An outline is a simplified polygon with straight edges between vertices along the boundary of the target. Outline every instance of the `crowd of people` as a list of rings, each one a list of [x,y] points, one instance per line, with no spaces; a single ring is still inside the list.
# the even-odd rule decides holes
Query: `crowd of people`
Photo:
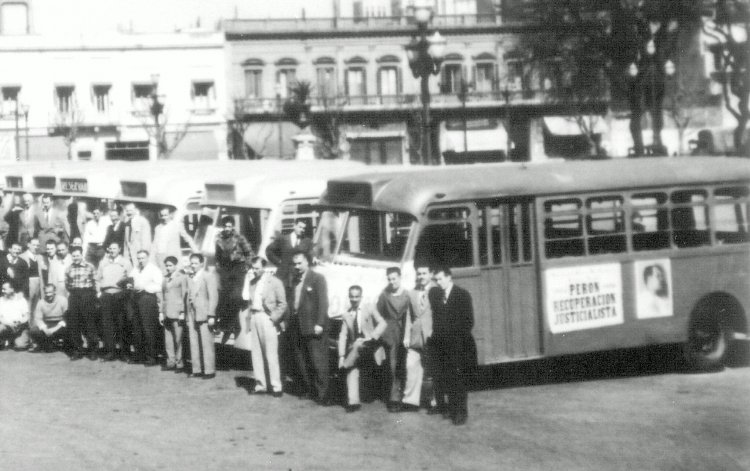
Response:
[[[467,421],[466,383],[476,365],[476,347],[472,337],[473,311],[470,293],[453,283],[450,268],[416,262],[416,285],[413,290],[403,286],[399,267],[388,268],[384,274],[387,284],[374,304],[363,303],[363,286],[353,285],[348,288],[349,307],[341,316],[341,329],[331,329],[328,305],[328,288],[325,276],[313,269],[313,245],[304,220],[296,220],[292,231],[269,244],[264,257],[254,254],[246,239],[234,230],[234,219],[225,216],[215,243],[216,273],[209,272],[203,255],[167,207],[159,212],[160,224],[153,229],[132,203],[106,213],[100,208],[93,208],[80,236],[72,238],[64,218],[52,213],[48,198],[42,198],[42,206],[35,212],[30,195],[23,195],[23,208],[5,219],[18,229],[5,237],[6,251],[0,257],[0,347],[35,352],[65,351],[73,362],[84,358],[106,362],[118,360],[185,374],[191,378],[210,380],[216,376],[215,336],[234,339],[235,347],[250,350],[254,381],[253,394],[267,394],[277,398],[289,392],[327,406],[335,404],[337,385],[331,379],[341,377],[346,391],[346,412],[357,412],[363,402],[381,395],[389,412],[413,412],[424,406],[429,414],[440,414],[459,426]],[[182,261],[182,240],[194,250],[187,260]],[[277,268],[270,272],[267,259]],[[329,356],[336,351],[339,361]],[[189,345],[187,356],[182,346]]]

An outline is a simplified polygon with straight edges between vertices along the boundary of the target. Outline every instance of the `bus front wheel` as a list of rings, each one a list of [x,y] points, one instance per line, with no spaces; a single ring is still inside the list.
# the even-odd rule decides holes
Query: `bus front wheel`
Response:
[[[691,322],[688,333],[688,339],[684,346],[684,351],[687,364],[690,369],[700,371],[716,370],[722,368],[734,334],[725,320],[722,309],[706,307],[697,311]]]

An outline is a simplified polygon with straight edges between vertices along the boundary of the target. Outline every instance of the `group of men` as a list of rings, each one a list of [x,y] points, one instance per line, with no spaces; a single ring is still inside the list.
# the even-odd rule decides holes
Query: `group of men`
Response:
[[[234,218],[224,218],[216,244],[217,277],[207,272],[203,255],[193,252],[185,266],[180,263],[180,238],[195,244],[166,208],[160,212],[161,224],[155,228],[153,241],[149,222],[129,203],[121,214],[111,210],[107,218],[95,207],[84,229],[82,244],[72,246],[54,237],[45,241],[45,254],[39,254],[38,234],[33,234],[24,253],[19,241],[12,241],[6,254],[0,256],[0,348],[8,339],[20,350],[32,339],[32,351],[47,351],[63,343],[73,361],[85,357],[107,361],[120,360],[154,366],[165,356],[162,369],[188,373],[189,378],[215,378],[214,333],[221,329],[248,338],[255,381],[252,393],[283,397],[286,378],[300,396],[328,406],[335,402],[330,384],[328,290],[325,277],[311,268],[314,263],[312,240],[305,236],[306,221],[297,220],[291,233],[277,238],[266,250],[266,257],[278,268],[273,275],[267,269],[267,259],[254,255],[247,241],[234,230]],[[344,373],[347,392],[346,412],[355,412],[361,408],[360,382],[383,376],[382,386],[387,390],[387,407],[390,412],[417,411],[424,402],[430,414],[441,414],[458,425],[467,422],[466,381],[476,363],[476,348],[472,337],[473,311],[470,293],[453,284],[450,268],[432,268],[416,263],[417,284],[413,291],[402,286],[401,272],[396,266],[386,270],[387,285],[374,305],[363,304],[363,287],[355,285],[349,288],[350,307],[343,314],[337,343],[338,369]],[[187,371],[182,349],[185,329],[188,333],[191,371]],[[35,274],[43,296],[34,297],[31,280]],[[434,380],[432,391],[421,392],[427,378]],[[365,391],[376,393],[380,386],[371,384]]]

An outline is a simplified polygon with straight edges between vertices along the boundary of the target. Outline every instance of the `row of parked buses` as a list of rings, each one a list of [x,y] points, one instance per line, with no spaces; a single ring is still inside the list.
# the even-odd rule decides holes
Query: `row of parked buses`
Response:
[[[750,167],[743,158],[665,158],[533,164],[497,164],[432,168],[368,168],[356,163],[323,161],[183,162],[18,165],[0,168],[6,192],[52,193],[61,206],[134,201],[155,225],[158,207],[172,206],[210,260],[219,219],[229,214],[258,254],[279,234],[290,231],[296,218],[304,218],[318,249],[318,269],[329,279],[330,315],[335,318],[346,309],[348,285],[363,285],[367,297],[374,300],[385,284],[385,267],[400,266],[407,286],[413,282],[414,263],[452,267],[454,279],[472,293],[475,311],[475,329],[480,365],[552,356],[671,343],[682,343],[689,364],[699,369],[715,368],[724,362],[733,343],[747,340],[750,299]]]

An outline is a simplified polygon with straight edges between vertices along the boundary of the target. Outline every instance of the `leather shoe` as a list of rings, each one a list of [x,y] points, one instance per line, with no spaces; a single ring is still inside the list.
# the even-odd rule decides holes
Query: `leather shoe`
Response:
[[[74,352],[76,353],[71,354],[70,359],[72,361],[74,361],[81,360],[83,357],[82,353],[78,352]]]
[[[467,420],[467,416],[463,414],[457,414],[454,418],[453,416],[452,422],[453,424],[458,426],[466,424]]]
[[[87,358],[91,361],[95,361],[98,359],[98,355],[96,351],[91,351],[87,356]]]
[[[129,357],[126,362],[128,363],[126,364],[139,364],[144,362],[144,360],[140,358],[134,357]]]
[[[273,390],[272,395],[275,398],[279,398],[283,397],[283,392],[281,391],[274,391]]]
[[[316,401],[320,406],[325,407],[329,407],[334,405],[333,400],[330,398],[324,398]]]
[[[267,392],[264,390],[259,390],[255,389],[250,392],[251,395],[265,395]]]
[[[361,404],[352,404],[354,405],[349,405],[345,406],[345,409],[347,413],[353,413],[359,411],[361,408]]]
[[[156,360],[154,359],[148,359],[144,362],[144,366],[147,367],[152,367],[157,365],[158,364]]]
[[[389,402],[387,406],[387,410],[392,413],[401,412],[402,410],[402,404],[399,402]]]
[[[401,403],[400,408],[400,412],[418,412],[420,408],[416,405],[404,403]]]
[[[175,366],[165,365],[164,364],[161,368],[162,371],[170,371],[175,370]]]
[[[209,374],[204,374],[202,378],[202,379],[207,380],[213,379],[217,376],[216,375],[215,373],[211,373]]]
[[[427,413],[429,415],[437,415],[442,414],[446,412],[445,409],[435,406],[437,407],[432,407],[428,408]]]
[[[114,354],[110,353],[106,354],[100,358],[100,361],[105,362],[110,362],[115,360],[115,358]]]
[[[189,373],[188,376],[188,378],[195,378],[199,379],[203,377],[205,375],[202,373]]]

